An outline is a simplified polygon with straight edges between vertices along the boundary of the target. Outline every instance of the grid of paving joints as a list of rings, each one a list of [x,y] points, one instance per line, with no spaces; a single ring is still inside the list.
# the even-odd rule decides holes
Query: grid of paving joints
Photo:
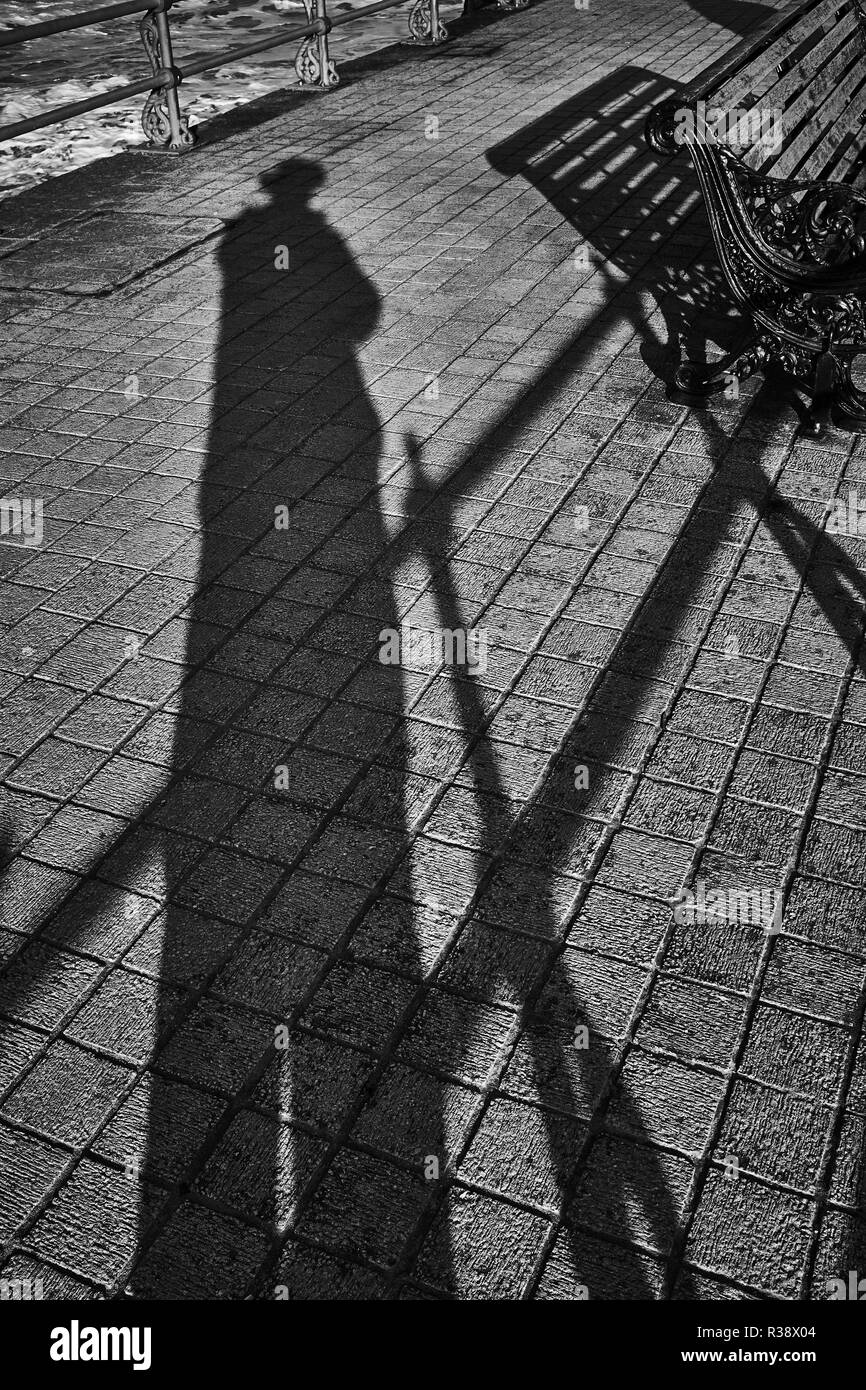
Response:
[[[1,1123],[4,1278],[34,1276],[84,1296],[432,1298],[826,1297],[826,1280],[863,1266],[859,1187],[866,1105],[863,1075],[863,541],[820,529],[829,499],[864,484],[857,441],[795,442],[789,409],[761,395],[696,416],[668,403],[648,360],[670,332],[680,281],[711,287],[704,225],[688,175],[655,163],[638,138],[648,90],[697,72],[734,32],[690,8],[644,3],[628,19],[544,5],[466,31],[447,60],[384,60],[341,88],[156,173],[167,215],[223,217],[224,235],[97,304],[37,297],[11,308],[2,383],[4,491],[45,498],[46,544],[31,553],[2,546],[4,844]],[[695,883],[785,891],[782,936],[739,925],[682,928],[671,915],[670,896]],[[380,663],[381,632],[401,626],[483,630],[485,669]],[[134,175],[122,195],[132,214],[152,196]],[[554,145],[566,119],[577,133],[562,167]]]

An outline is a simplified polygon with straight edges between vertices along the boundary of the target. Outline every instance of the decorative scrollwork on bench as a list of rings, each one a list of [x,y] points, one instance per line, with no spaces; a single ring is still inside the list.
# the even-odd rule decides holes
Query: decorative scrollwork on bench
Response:
[[[807,266],[866,271],[866,198],[847,185],[775,179],[756,174],[725,148],[718,151],[729,178],[734,177],[753,226],[765,243],[790,259]]]
[[[866,348],[866,324],[857,282],[866,290],[866,199],[848,186],[775,179],[755,173],[725,146],[696,151],[696,163],[714,162],[722,179],[706,181],[710,218],[736,288],[763,322],[818,347],[826,341]]]
[[[690,395],[705,396],[729,377],[742,378],[775,365],[804,384],[811,397],[805,431],[817,435],[837,416],[860,430],[866,429],[866,396],[853,384],[853,360],[866,349],[866,197],[853,186],[862,140],[862,103],[839,91],[823,95],[821,123],[784,141],[784,113],[759,104],[773,100],[773,71],[787,73],[786,111],[796,109],[802,97],[815,97],[815,71],[790,48],[795,26],[813,26],[815,42],[830,31],[852,65],[866,63],[866,21],[862,0],[855,0],[856,22],[852,25],[849,6],[829,0],[802,0],[781,16],[773,16],[757,31],[755,39],[712,67],[705,78],[657,104],[648,115],[644,136],[655,153],[670,157],[685,146],[698,175],[722,272],[751,321],[752,341],[733,361],[708,368],[695,360],[681,364],[673,384]],[[725,92],[749,92],[747,120],[725,106]],[[754,131],[772,118],[774,142],[759,141]],[[773,167],[789,170],[794,164],[798,177],[773,177]],[[829,166],[833,182],[823,173]]]

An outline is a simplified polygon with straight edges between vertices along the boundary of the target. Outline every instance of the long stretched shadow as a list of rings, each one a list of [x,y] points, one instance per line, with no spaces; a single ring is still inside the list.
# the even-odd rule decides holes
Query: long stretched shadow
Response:
[[[365,813],[331,837],[330,861],[298,876],[297,862],[353,791],[407,702],[401,666],[379,666],[369,696],[379,713],[349,703],[326,709],[328,697],[365,671],[371,642],[400,623],[392,583],[378,584],[372,604],[338,613],[316,639],[332,603],[387,551],[385,519],[376,506],[355,510],[399,458],[383,458],[381,423],[359,365],[358,351],[380,319],[380,295],[312,201],[324,171],[314,162],[294,160],[275,167],[263,180],[262,198],[228,225],[219,248],[220,312],[211,431],[200,482],[194,595],[180,622],[158,644],[189,673],[171,707],[175,735],[166,759],[161,716],[136,739],[133,752],[167,762],[170,781],[117,843],[82,867],[88,878],[41,931],[74,947],[85,937],[80,902],[97,922],[113,916],[126,885],[164,898],[164,908],[136,941],[127,961],[151,977],[152,1040],[134,1039],[146,1070],[127,1103],[91,1143],[95,1154],[128,1166],[140,1183],[139,1223],[122,1289],[135,1298],[244,1297],[252,1288],[269,1297],[258,1276],[293,1218],[301,1192],[327,1160],[368,1062],[363,1052],[341,1051],[294,1025],[375,890],[376,871],[365,881],[365,842],[387,821],[396,851],[407,826],[405,753],[398,732],[390,745],[390,816],[373,796]],[[16,1016],[41,987],[28,944],[6,980],[2,1008]],[[352,1034],[358,1003],[350,976],[330,975],[332,1028]],[[424,969],[410,917],[399,947],[403,972],[419,979]],[[427,1144],[442,1151],[440,1100],[434,1079],[427,1094]],[[308,1292],[309,1272],[291,1277],[294,1297],[330,1296]],[[345,844],[358,837],[353,865],[340,879]],[[121,990],[142,992],[141,976],[127,976]],[[330,538],[335,525],[353,512],[351,526]],[[364,1201],[349,1194],[346,1220]],[[320,567],[306,560],[329,548]]]
[[[140,831],[161,833],[170,902],[155,932],[152,962],[160,974],[159,1025],[168,1042],[155,1059],[146,1089],[146,1172],[170,1196],[156,1223],[144,1212],[131,1290],[140,1297],[188,1297],[202,1253],[201,1212],[246,1211],[259,1236],[226,1236],[227,1263],[241,1266],[231,1290],[244,1289],[243,1260],[253,1272],[290,1218],[293,1194],[328,1161],[328,1125],[322,1123],[323,1062],[296,1033],[283,1057],[274,1058],[272,1018],[295,1018],[316,981],[324,948],[335,953],[365,904],[339,905],[325,941],[328,868],[304,877],[294,871],[301,850],[323,827],[315,791],[291,792],[326,778],[328,807],[359,783],[384,729],[318,734],[287,789],[265,789],[285,749],[317,715],[316,697],[350,667],[339,663],[343,633],[325,642],[317,669],[282,671],[286,628],[306,602],[311,625],[333,598],[334,572],[305,565],[324,529],[315,507],[331,505],[319,480],[351,455],[337,488],[373,487],[383,461],[381,425],[357,364],[357,347],[373,329],[379,310],[378,294],[309,200],[322,171],[297,163],[275,171],[262,206],[244,213],[228,230],[220,252],[223,300],[214,415],[203,494],[203,541],[198,586],[179,654],[194,673],[179,700],[171,789],[128,835],[132,859]],[[550,946],[531,987],[517,974],[509,983],[521,1002],[559,1190],[570,1199],[580,1164],[607,1142],[601,1128],[621,1057],[620,1041],[596,1032],[581,1075],[570,1029],[593,1012],[563,967],[564,920],[557,869],[574,864],[575,761],[623,763],[622,729],[639,710],[649,681],[662,684],[663,649],[699,580],[712,567],[714,537],[721,537],[740,495],[721,481],[713,515],[714,536],[696,514],[609,660],[621,690],[602,688],[564,744],[563,755],[505,839],[498,820],[482,818],[481,847],[497,864],[508,858],[538,869],[543,883],[532,905],[532,933]],[[662,203],[623,223],[619,240],[595,205],[591,230],[606,258],[640,278],[635,286],[612,276],[592,324],[594,336],[625,323],[643,335],[656,357],[689,328],[651,257],[688,202],[687,189],[667,172],[674,187]],[[681,1245],[678,1213],[636,1101],[619,1088],[617,1119],[640,1144],[639,1169],[614,1172],[605,1189],[615,1236],[627,1241],[635,1205],[642,1208],[653,1246],[674,1268]],[[473,481],[584,364],[595,338],[582,335],[504,411],[451,478],[455,489]],[[431,571],[442,627],[463,627],[460,601],[440,549],[427,551],[416,526],[420,554]],[[470,764],[475,786],[504,799],[505,787],[487,734],[474,742]],[[485,724],[486,698],[467,670],[454,683],[467,736]],[[803,563],[811,527],[768,512],[768,520],[793,562]],[[379,557],[387,539],[383,516],[370,507],[353,564]],[[364,636],[398,625],[399,607],[387,584],[367,612]],[[590,95],[585,105],[585,160],[616,151],[604,114],[593,132]],[[628,159],[607,173],[608,209],[624,206],[634,194],[633,167]],[[445,1151],[444,1090],[425,1093],[433,1151]],[[281,533],[263,519],[309,490],[312,496],[299,524]],[[823,557],[847,587],[863,587],[845,552],[826,538]],[[408,696],[400,668],[381,668],[385,703],[400,711]],[[257,611],[242,642],[227,642],[241,588]],[[475,920],[496,921],[492,872],[479,878]],[[757,501],[767,490],[762,471],[739,460],[737,480]],[[836,629],[852,637],[834,596],[823,587],[815,594]],[[421,975],[420,947],[409,924],[402,946],[408,975]],[[563,1226],[578,1268],[586,1206]],[[271,538],[262,546],[232,574],[240,536]],[[260,485],[236,503],[220,491],[251,475],[260,473]],[[252,1097],[273,1108],[274,1085],[287,1119],[283,1122],[243,1106]],[[660,338],[642,291],[649,287],[671,326]],[[398,728],[390,762],[399,782],[408,764]],[[659,1296],[641,1266],[630,1284],[636,1296]],[[213,851],[183,834],[187,828],[230,844]],[[357,1007],[348,988],[331,1001],[335,1016]],[[292,408],[292,399],[323,380],[318,400]],[[288,252],[286,287],[275,286],[275,258]],[[722,464],[729,441],[714,433],[711,456]],[[426,489],[420,450],[413,446],[418,493]],[[562,1115],[588,1118],[589,1130],[562,1127]],[[407,824],[408,812],[398,788],[393,822]],[[310,444],[309,410],[318,411],[322,435]],[[411,1250],[419,1238],[408,1220],[403,1235]],[[96,860],[90,877],[105,882],[105,864]],[[632,261],[628,236],[646,240]],[[448,1285],[448,1243],[438,1262]]]
[[[708,337],[729,350],[736,314],[713,265],[694,265],[694,237],[667,237],[696,201],[693,181],[647,153],[640,134],[647,107],[671,90],[669,85],[648,71],[630,68],[612,75],[489,152],[491,163],[502,172],[525,177],[554,204],[592,250],[592,270],[606,282],[608,292],[598,320],[615,326],[624,317],[640,336],[643,359],[665,380],[684,346],[689,356],[706,349]],[[616,764],[624,755],[617,722],[637,717],[643,695],[663,669],[667,638],[675,633],[688,605],[687,593],[713,571],[716,549],[738,507],[740,492],[759,507],[770,485],[758,462],[739,450],[734,479],[719,478],[701,500],[714,507],[711,525],[699,516],[684,529],[629,632],[611,658],[611,669],[629,672],[636,654],[639,678],[614,711],[600,703],[574,734],[574,759],[599,757]],[[796,573],[807,574],[807,585],[836,633],[853,653],[862,638],[862,604],[866,597],[866,582],[846,552],[826,534],[817,539],[814,524],[791,504],[769,508],[765,518],[768,529]],[[708,459],[718,468],[725,462],[730,443],[711,413],[698,412],[692,418],[705,432]],[[769,383],[760,393],[770,427],[775,423],[780,402]],[[669,1226],[670,1208],[662,1203],[657,1229]],[[640,1117],[633,1108],[627,1128],[641,1134]],[[665,240],[665,263],[659,264],[653,247]],[[684,260],[671,275],[666,266],[682,251]],[[689,1282],[680,1278],[679,1296],[690,1297]],[[562,805],[569,788],[567,784],[551,798]],[[817,560],[821,567],[817,575],[806,572]],[[558,848],[566,861],[567,843]]]
[[[331,835],[331,857],[314,874],[294,872],[305,847],[327,832],[327,821],[355,788],[407,698],[401,666],[380,666],[374,691],[379,714],[341,703],[316,719],[326,696],[358,672],[375,634],[400,625],[392,584],[379,584],[373,603],[332,619],[336,634],[304,642],[295,660],[284,664],[287,647],[319,621],[337,592],[350,590],[354,576],[386,551],[385,517],[374,507],[354,515],[352,526],[326,541],[336,516],[377,487],[382,466],[381,423],[359,366],[358,350],[379,322],[380,295],[312,202],[324,170],[298,159],[277,167],[264,182],[267,202],[242,214],[225,232],[219,256],[222,291],[215,402],[202,494],[247,466],[262,474],[251,495],[205,518],[199,585],[190,616],[187,662],[198,670],[180,701],[173,762],[177,777],[156,818],[173,827],[192,813],[198,834],[212,830],[232,847],[207,856],[164,916],[161,964],[160,1028],[170,1030],[176,1006],[170,983],[183,977],[192,938],[209,932],[209,908],[245,924],[203,982],[209,990],[153,1066],[150,1088],[146,1172],[170,1182],[177,1164],[172,1122],[184,1102],[177,1083],[184,1072],[203,1085],[211,1072],[242,1083],[226,1109],[186,1106],[201,1122],[186,1138],[187,1164],[200,1199],[237,1207],[259,1222],[268,1240],[278,1239],[292,1219],[304,1187],[326,1160],[342,1120],[333,1049],[292,1024],[351,934],[352,919],[373,894],[374,869],[367,890],[332,884],[354,835],[362,841],[347,878],[364,880],[363,836],[374,837],[384,808],[370,805],[367,829],[355,819]],[[130,1285],[142,1297],[181,1296],[190,1273],[188,1247],[201,1215],[185,1201],[188,1179],[173,1191],[171,1218],[141,1223],[140,1260]],[[271,595],[245,622],[236,647],[212,655],[231,594],[219,584],[227,533],[257,534],[270,523],[272,528],[249,572],[250,586]],[[406,829],[406,752],[398,732],[391,744],[390,822],[396,847]],[[326,977],[332,1025],[351,1034],[358,1005],[354,976],[335,970]],[[289,1031],[276,1050],[262,1023],[232,1021],[246,1004],[284,1016]],[[413,978],[424,972],[409,917],[401,947],[402,969]],[[441,1148],[441,1101],[433,1084],[428,1142]],[[213,1050],[228,1027],[237,1058],[213,1067]],[[199,780],[233,768],[238,786],[230,790]],[[364,1202],[360,1192],[347,1196],[346,1220]],[[290,1279],[295,1296],[308,1296],[302,1275]],[[242,1107],[251,1099],[278,1116]],[[306,725],[314,731],[287,755]],[[182,851],[176,875],[189,872]],[[323,569],[312,563],[324,543]],[[212,734],[214,717],[228,732]]]

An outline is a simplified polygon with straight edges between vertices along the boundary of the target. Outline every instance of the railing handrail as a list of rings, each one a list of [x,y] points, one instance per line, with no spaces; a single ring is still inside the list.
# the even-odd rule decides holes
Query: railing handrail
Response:
[[[295,38],[310,37],[329,32],[366,14],[407,4],[410,0],[376,0],[376,2],[336,17],[314,20],[305,27],[291,30],[226,52],[220,55],[211,55],[203,61],[189,63],[177,70],[179,80],[188,76],[195,76],[202,72],[231,63],[273,47],[277,47]]]
[[[16,26],[8,31],[0,32],[0,48],[10,46],[92,25],[108,19],[124,17],[131,14],[165,10],[167,0],[122,0],[122,2],[69,16],[61,16],[56,19],[25,26]]]
[[[448,36],[438,17],[438,0],[378,0],[332,18],[327,13],[325,0],[303,0],[308,16],[307,24],[295,26],[243,46],[189,61],[183,69],[174,62],[168,19],[174,0],[122,0],[118,3],[36,24],[16,27],[0,35],[0,49],[137,13],[146,16],[139,26],[152,68],[150,76],[0,127],[1,142],[113,104],[128,97],[150,92],[141,121],[152,144],[173,149],[188,147],[195,140],[177,102],[177,87],[183,78],[219,68],[252,55],[299,39],[305,41],[294,65],[302,82],[325,86],[334,85],[339,79],[326,51],[329,31],[370,14],[412,3],[409,26],[416,42],[437,44]],[[299,64],[306,41],[318,39],[319,54],[312,76]],[[530,0],[497,0],[503,8],[524,8]],[[163,112],[158,108],[161,101],[168,103]],[[149,28],[155,31],[146,38],[144,31]]]

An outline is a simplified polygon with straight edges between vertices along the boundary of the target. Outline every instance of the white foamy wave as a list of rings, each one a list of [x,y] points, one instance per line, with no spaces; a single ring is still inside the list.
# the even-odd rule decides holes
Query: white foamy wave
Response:
[[[85,99],[146,77],[149,68],[136,31],[137,15],[0,50],[0,125],[45,113],[59,105]],[[28,185],[144,142],[139,122],[144,97],[135,97],[0,144],[0,199]],[[294,24],[304,11],[302,0],[178,0],[170,13],[176,62],[226,51]],[[193,125],[265,94],[297,83],[293,66],[297,42],[185,81],[180,91],[183,108]],[[374,51],[405,37],[410,2],[333,32],[330,51],[337,64]],[[30,3],[3,0],[0,29],[33,23],[81,11],[71,0],[34,0]],[[330,0],[333,13],[354,9],[366,0]],[[456,10],[452,0],[446,0],[444,12]]]

